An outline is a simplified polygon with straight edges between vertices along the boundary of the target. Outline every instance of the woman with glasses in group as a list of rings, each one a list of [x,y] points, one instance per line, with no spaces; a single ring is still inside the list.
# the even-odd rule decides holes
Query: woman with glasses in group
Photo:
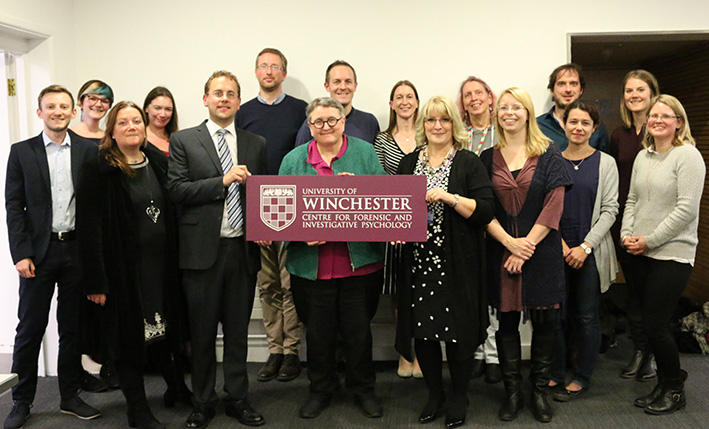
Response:
[[[88,80],[80,89],[77,97],[81,111],[81,121],[70,129],[81,137],[94,142],[98,145],[103,137],[105,131],[100,128],[100,122],[112,106],[114,99],[113,91],[109,85],[102,81],[98,80]]]
[[[687,284],[695,261],[698,238],[699,209],[706,176],[705,162],[691,134],[686,112],[681,103],[673,96],[661,94],[651,102],[643,145],[645,149],[638,153],[634,163],[628,196],[622,222],[621,241],[629,257],[627,276],[630,290],[639,300],[642,327],[657,363],[658,383],[651,393],[635,400],[635,405],[652,414],[668,414],[687,406],[684,389],[687,373],[681,369],[677,346],[669,327],[673,312]]]
[[[498,311],[499,329],[496,335],[497,348],[507,397],[498,414],[501,420],[508,421],[515,420],[523,406],[523,397],[521,391],[521,348],[518,328],[522,311],[533,326],[531,354],[532,409],[535,419],[541,422],[550,422],[553,415],[546,396],[555,341],[554,328],[560,317],[561,306],[565,299],[564,264],[561,239],[558,229],[563,207],[565,188],[572,183],[557,146],[543,135],[537,124],[531,98],[527,92],[519,88],[508,88],[498,99],[496,121],[500,130],[497,143],[480,156],[489,172],[496,198],[495,217],[488,226],[488,278],[491,287],[492,303]]]
[[[467,392],[472,373],[475,350],[485,339],[488,317],[484,278],[484,228],[493,216],[493,197],[491,185],[480,159],[465,148],[467,134],[454,103],[446,97],[436,96],[425,103],[416,122],[416,139],[419,149],[401,159],[398,174],[425,175],[427,186],[426,198],[428,210],[427,241],[422,243],[406,243],[402,252],[396,345],[397,349],[407,360],[411,360],[411,339],[428,389],[428,398],[419,416],[419,423],[430,423],[438,417],[447,401],[446,428],[460,427],[465,421],[468,403]],[[446,402],[443,386],[441,340],[446,342],[446,352],[452,385],[451,394]]]

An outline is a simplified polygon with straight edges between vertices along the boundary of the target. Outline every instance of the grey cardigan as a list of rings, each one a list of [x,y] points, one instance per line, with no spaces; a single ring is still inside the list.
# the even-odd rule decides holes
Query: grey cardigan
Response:
[[[596,266],[599,274],[601,291],[603,293],[607,291],[611,284],[615,281],[618,268],[614,244],[609,230],[615,221],[619,209],[618,196],[618,190],[619,176],[615,160],[609,155],[600,151],[599,174],[598,187],[594,204],[592,219],[592,226],[584,240],[592,246],[595,257]]]

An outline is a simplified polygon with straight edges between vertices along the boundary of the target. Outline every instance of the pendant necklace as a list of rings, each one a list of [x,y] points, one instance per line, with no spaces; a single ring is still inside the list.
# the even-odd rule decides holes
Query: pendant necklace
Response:
[[[148,182],[148,186],[141,182],[139,182],[141,186],[147,192],[149,196],[150,202],[145,211],[147,216],[156,224],[161,213],[161,210],[154,203],[153,195],[151,190],[149,186],[152,179],[151,172],[146,169],[142,173],[145,174]],[[137,165],[133,168],[139,169],[138,168],[148,167],[148,161],[147,156],[144,161],[141,165]],[[142,172],[138,171],[139,174]]]

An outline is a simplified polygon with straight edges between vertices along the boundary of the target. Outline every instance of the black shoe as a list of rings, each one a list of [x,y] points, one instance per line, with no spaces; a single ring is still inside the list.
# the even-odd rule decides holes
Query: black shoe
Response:
[[[620,376],[623,378],[635,378],[637,375],[645,359],[646,353],[640,350],[636,350],[633,356],[628,364],[621,371]]]
[[[107,383],[108,387],[114,390],[120,388],[119,383],[117,375],[116,376],[115,365],[111,361],[105,363],[101,366],[100,373],[99,373],[102,380]]]
[[[461,418],[456,418],[449,416],[447,416],[445,420],[445,427],[448,429],[456,428],[462,426],[465,422],[465,417]]]
[[[85,403],[82,399],[77,396],[67,399],[62,399],[60,403],[60,409],[61,413],[75,416],[83,420],[91,420],[100,417],[100,412],[96,409]]]
[[[486,361],[482,360],[475,359],[473,363],[473,367],[471,375],[471,380],[474,379],[481,377],[485,372],[485,362]]]
[[[30,409],[31,405],[27,403],[18,402],[13,405],[13,407],[10,412],[6,418],[4,424],[4,429],[18,429],[22,428],[24,424],[30,416]]]
[[[127,414],[128,422],[129,427],[133,428],[146,429],[165,429],[165,426],[161,422],[156,419],[152,413],[149,408],[137,411],[133,411],[129,410]]]
[[[273,379],[277,376],[283,362],[284,356],[281,354],[270,354],[266,362],[263,366],[259,371],[257,375],[257,381],[269,381]]]
[[[298,377],[301,371],[301,366],[300,361],[298,355],[294,354],[288,354],[284,356],[284,357],[277,376],[278,381],[289,381],[294,379]]]
[[[381,405],[372,392],[368,394],[355,395],[355,403],[358,407],[364,416],[371,418],[381,418],[383,415],[383,409]]]
[[[661,396],[662,392],[663,384],[660,381],[654,388],[651,393],[635,399],[634,404],[637,407],[644,408],[652,403]]]
[[[663,388],[660,396],[644,408],[646,413],[656,415],[664,415],[673,413],[675,411],[680,410],[686,407],[686,397],[683,387],[678,388]]]
[[[657,376],[655,360],[653,353],[646,356],[646,357],[643,363],[636,376],[636,380],[642,382],[653,381],[657,379]]]
[[[419,423],[424,424],[429,423],[435,421],[439,417],[443,410],[443,406],[445,401],[445,396],[441,393],[438,397],[434,396],[430,396],[422,411],[419,416]]]
[[[109,385],[104,381],[83,370],[82,373],[80,383],[81,390],[94,393],[104,392],[109,390]]]
[[[207,427],[215,415],[215,411],[214,407],[196,406],[191,413],[188,418],[186,422],[185,426],[190,429],[202,429]]]
[[[240,400],[231,400],[225,401],[225,415],[236,418],[241,424],[249,426],[262,426],[265,422],[264,417],[250,405],[246,399]]]
[[[300,409],[299,414],[300,418],[306,419],[310,419],[318,417],[322,412],[325,409],[330,405],[330,398],[319,398],[311,396]]]
[[[568,402],[578,398],[587,392],[588,388],[583,387],[577,391],[572,391],[565,388],[563,389],[557,389],[553,394],[553,399],[558,402]]]
[[[499,383],[502,379],[502,375],[501,370],[499,364],[487,364],[485,371],[485,382],[491,384]]]

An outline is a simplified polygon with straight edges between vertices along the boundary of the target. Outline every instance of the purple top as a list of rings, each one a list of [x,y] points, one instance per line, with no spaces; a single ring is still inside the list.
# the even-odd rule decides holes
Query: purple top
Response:
[[[353,276],[361,276],[373,273],[383,268],[383,260],[352,270],[352,265],[350,259],[347,243],[343,242],[327,242],[318,247],[318,264],[317,279],[322,280],[327,280],[335,278],[343,278]],[[319,175],[335,175],[330,164],[344,155],[347,149],[347,136],[343,134],[343,141],[342,146],[338,154],[334,157],[329,164],[323,159],[318,149],[315,140],[311,141],[308,146],[308,153],[307,162],[312,165]]]

